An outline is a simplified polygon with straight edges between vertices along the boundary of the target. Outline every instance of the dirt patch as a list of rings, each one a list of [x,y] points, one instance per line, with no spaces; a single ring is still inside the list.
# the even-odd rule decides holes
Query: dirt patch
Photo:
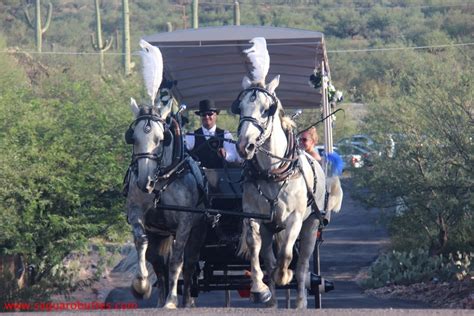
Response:
[[[96,247],[92,246],[90,251],[86,254],[71,254],[65,261],[65,265],[75,272],[76,276],[74,282],[76,285],[76,289],[66,296],[62,295],[56,295],[51,298],[53,302],[77,301],[84,302],[104,302],[109,292],[115,288],[130,285],[133,276],[136,272],[136,252],[132,243],[127,243],[118,251],[112,247],[108,247],[105,251],[99,252]]]
[[[386,299],[391,298],[415,300],[427,303],[436,308],[459,309],[474,309],[474,278],[466,278],[465,280],[439,283],[419,283],[406,286],[398,285],[392,285],[380,288],[366,290],[364,294]]]

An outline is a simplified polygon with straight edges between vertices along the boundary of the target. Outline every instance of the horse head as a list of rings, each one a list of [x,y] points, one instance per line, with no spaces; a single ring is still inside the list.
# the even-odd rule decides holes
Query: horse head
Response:
[[[134,116],[134,120],[127,131],[125,136],[127,143],[133,144],[132,164],[135,172],[137,186],[143,191],[147,193],[151,193],[155,187],[156,178],[161,166],[166,146],[172,145],[172,135],[166,122],[166,119],[171,110],[171,102],[167,105],[163,107],[151,106],[138,106],[135,100],[132,97],[130,106]]]
[[[242,84],[243,89],[232,106],[232,112],[240,115],[240,119],[238,133],[237,151],[242,158],[248,160],[252,159],[257,149],[267,140],[270,135],[272,130],[272,126],[275,116],[281,108],[280,102],[275,95],[275,90],[279,83],[279,76],[276,76],[270,83],[265,85],[257,84],[252,84],[249,80],[244,80]]]

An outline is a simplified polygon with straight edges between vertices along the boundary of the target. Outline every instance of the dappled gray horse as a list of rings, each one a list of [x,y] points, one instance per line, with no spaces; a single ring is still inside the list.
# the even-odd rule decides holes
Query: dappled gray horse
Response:
[[[251,294],[255,301],[265,302],[276,306],[275,285],[286,285],[293,279],[293,272],[288,268],[291,263],[295,241],[300,237],[299,255],[296,268],[297,290],[296,308],[307,308],[306,286],[308,275],[309,259],[313,251],[324,205],[326,186],[325,174],[320,165],[305,153],[295,148],[295,138],[292,132],[294,125],[290,118],[284,116],[283,109],[275,94],[275,90],[279,83],[279,75],[267,85],[243,79],[243,90],[232,106],[232,112],[240,115],[237,146],[239,154],[246,160],[245,175],[243,186],[243,211],[264,214],[271,214],[273,218],[269,221],[246,219],[244,223],[239,253],[250,258],[252,283]],[[269,288],[263,281],[263,273],[260,266],[259,255],[263,257],[267,273],[270,278]],[[329,195],[335,210],[339,211],[342,192],[338,197]],[[273,244],[274,235],[277,249],[277,257],[275,258]]]
[[[184,282],[183,305],[189,307],[195,305],[190,293],[192,275],[199,258],[199,251],[206,234],[204,215],[192,213],[162,210],[155,209],[155,203],[169,205],[193,207],[199,206],[203,198],[204,184],[202,175],[195,161],[184,155],[180,127],[174,118],[166,120],[171,110],[171,103],[162,107],[138,106],[132,98],[131,108],[135,118],[126,134],[127,143],[133,144],[133,154],[128,176],[127,212],[128,220],[132,227],[135,245],[138,255],[138,272],[132,283],[132,290],[135,295],[149,297],[151,293],[151,285],[148,279],[148,273],[145,259],[151,262],[158,277],[158,286],[160,291],[159,306],[164,298],[167,270],[169,266],[169,292],[164,307],[172,309],[178,307],[177,292],[178,278],[182,269]]]

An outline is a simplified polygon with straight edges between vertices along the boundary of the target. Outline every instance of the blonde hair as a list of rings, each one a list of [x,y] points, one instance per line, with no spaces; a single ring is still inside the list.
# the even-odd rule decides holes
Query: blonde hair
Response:
[[[309,128],[307,131],[306,131],[311,138],[316,145],[319,141],[319,139],[316,128],[314,127]]]

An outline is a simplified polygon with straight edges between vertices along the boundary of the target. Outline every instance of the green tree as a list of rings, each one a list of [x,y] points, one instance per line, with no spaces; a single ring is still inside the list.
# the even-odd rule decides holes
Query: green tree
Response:
[[[63,265],[65,257],[70,253],[84,248],[92,237],[110,238],[120,236],[122,240],[128,236],[126,226],[121,193],[123,175],[128,162],[128,151],[123,140],[123,133],[130,120],[127,99],[121,91],[129,90],[118,82],[93,86],[88,82],[78,81],[74,83],[65,76],[56,83],[43,83],[33,95],[30,88],[17,88],[15,82],[5,80],[0,99],[0,115],[4,120],[0,128],[0,232],[0,254],[22,254],[26,262],[34,266],[34,272],[30,279],[31,286],[2,299],[12,299],[29,295],[29,300],[44,299],[50,294],[67,292],[73,286],[72,277]]]
[[[363,191],[361,198],[373,206],[388,207],[398,204],[398,212],[392,217],[390,226],[395,248],[401,249],[423,247],[429,248],[432,253],[437,253],[455,250],[474,250],[474,222],[472,190],[473,184],[473,122],[472,109],[473,95],[472,58],[463,51],[452,51],[448,50],[437,54],[421,53],[407,63],[406,68],[387,76],[392,88],[389,94],[370,107],[366,122],[366,128],[382,143],[388,139],[388,132],[393,135],[395,142],[395,155],[391,159],[384,155],[373,166],[356,175],[356,182]]]

